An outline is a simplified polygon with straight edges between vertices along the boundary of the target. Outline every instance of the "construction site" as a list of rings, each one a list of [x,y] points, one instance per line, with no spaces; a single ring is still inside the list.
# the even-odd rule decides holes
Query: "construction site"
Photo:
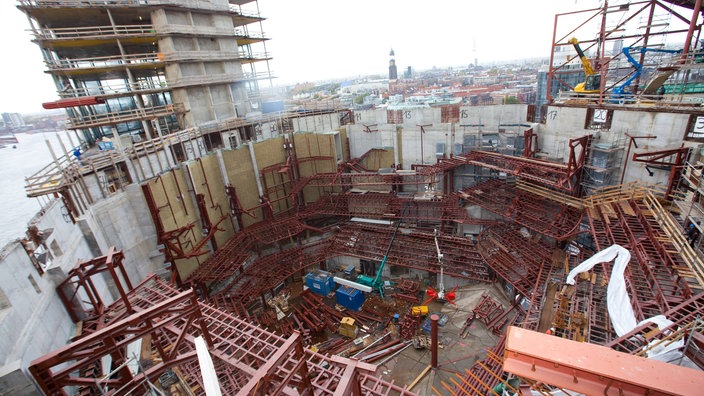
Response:
[[[288,111],[263,112],[270,104],[257,90],[271,75],[257,1],[121,0],[19,0],[60,95],[44,108],[66,108],[71,122],[67,137],[86,144],[86,148],[59,147],[44,169],[26,178],[27,196],[43,201],[43,209],[31,222],[25,240],[6,246],[0,256],[0,324],[5,340],[0,341],[0,387],[15,395],[594,395],[696,395],[704,385],[704,267],[701,244],[704,184],[704,86],[699,42],[702,27],[701,0],[604,2],[603,7],[556,16],[542,120],[532,104],[472,105],[461,103],[362,110],[322,106]]]

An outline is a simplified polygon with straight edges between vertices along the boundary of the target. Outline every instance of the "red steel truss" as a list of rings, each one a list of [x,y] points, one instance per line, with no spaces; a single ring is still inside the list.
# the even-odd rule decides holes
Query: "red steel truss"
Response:
[[[698,317],[704,316],[704,293],[699,293],[662,314],[674,323],[666,328],[661,329],[651,322],[647,322],[637,327],[631,331],[613,340],[604,346],[623,352],[634,354],[639,354],[652,342],[662,339],[666,339],[680,328],[685,328],[694,321]]]
[[[562,241],[583,231],[578,228],[583,214],[583,210],[564,204],[557,203],[547,198],[519,189],[499,179],[492,179],[461,191],[457,194],[469,203],[474,204],[539,233]]]
[[[294,332],[290,337],[281,337],[197,300],[194,290],[180,292],[153,275],[127,293],[126,297],[106,309],[104,317],[98,319],[106,324],[101,329],[31,363],[30,371],[45,394],[68,395],[68,387],[75,387],[88,394],[126,395],[138,389],[145,389],[146,382],[156,382],[161,374],[170,369],[178,367],[189,387],[197,394],[204,394],[194,343],[195,337],[202,336],[208,345],[224,395],[264,394],[367,395],[413,395],[409,391],[377,378],[375,374],[376,366],[335,356],[326,356],[303,349],[300,335]],[[151,363],[134,374],[125,363],[134,357],[127,356],[127,345],[138,340],[148,344],[152,354]],[[114,370],[107,376],[99,362],[102,356],[110,356]],[[135,307],[135,314],[125,313],[125,306]]]
[[[132,289],[132,285],[123,265],[124,254],[120,251],[116,251],[114,247],[110,247],[107,255],[95,258],[85,262],[80,261],[70,270],[67,278],[57,288],[57,292],[68,313],[74,323],[85,319],[95,317],[103,314],[107,305],[110,301],[106,303],[101,297],[92,278],[96,274],[108,272],[114,281],[115,286],[120,296],[124,299],[128,290]],[[134,312],[130,306],[126,305],[126,309],[129,313]],[[89,308],[84,307],[88,304]]]
[[[247,264],[245,269],[234,275],[229,284],[212,297],[216,298],[233,299],[245,304],[269,292],[292,275],[308,267],[323,263],[327,260],[344,255],[377,261],[381,261],[393,231],[393,226],[381,226],[362,223],[349,222],[339,225],[339,230],[332,238],[307,245],[297,246],[278,252],[258,257]],[[398,234],[388,255],[387,262],[390,265],[427,271],[431,273],[440,273],[436,258],[433,233],[415,230],[408,234]],[[441,235],[438,240],[444,255],[444,272],[449,276],[488,282],[492,279],[484,262],[476,249],[476,245],[468,239],[449,235]],[[208,275],[201,273],[201,279],[207,279]],[[208,265],[215,270],[217,265]],[[236,251],[242,248],[231,247]]]
[[[540,312],[544,290],[550,270],[552,256],[554,248],[540,239],[522,235],[516,227],[505,224],[487,227],[479,236],[478,249],[483,258],[496,275],[513,286],[515,293],[527,298],[530,304],[527,312],[536,313]],[[537,321],[531,325],[537,327]]]
[[[670,172],[667,189],[665,195],[669,197],[680,178],[683,167],[688,160],[691,152],[691,147],[682,147],[674,149],[651,152],[637,153],[633,153],[632,160],[635,162],[647,163],[646,167],[651,166],[657,169],[666,170]]]
[[[376,261],[381,261],[393,233],[393,228],[389,226],[385,227],[361,223],[347,223],[341,227],[341,231],[334,236],[330,249],[331,256],[346,255]],[[387,264],[426,271],[433,273],[439,273],[433,232],[426,232],[415,229],[408,233],[399,233],[394,240],[388,255]],[[443,265],[445,274],[449,276],[488,282],[492,279],[486,266],[478,252],[475,244],[470,239],[442,234],[438,238],[440,249],[443,253]]]
[[[408,185],[420,187],[446,181],[443,185],[446,193],[452,192],[451,177],[445,177],[460,166],[471,165],[503,172],[526,180],[573,194],[578,194],[582,171],[591,139],[591,135],[569,140],[570,151],[565,164],[530,158],[513,156],[483,151],[476,151],[441,159],[434,165],[414,165],[412,171],[390,173],[370,172],[366,171],[351,173],[342,173],[343,167],[336,173],[320,173],[313,176],[300,178],[291,185],[288,197],[296,197],[306,189],[314,188],[319,192],[326,194],[343,192],[353,188],[392,191],[401,191],[401,186]]]
[[[688,283],[678,275],[676,269],[686,265],[668,242],[668,238],[644,203],[633,200],[625,200],[613,203],[605,203],[588,211],[596,249],[601,250],[613,244],[619,244],[630,251],[631,259],[626,274],[629,291],[637,321],[668,311],[673,307],[692,295]]]

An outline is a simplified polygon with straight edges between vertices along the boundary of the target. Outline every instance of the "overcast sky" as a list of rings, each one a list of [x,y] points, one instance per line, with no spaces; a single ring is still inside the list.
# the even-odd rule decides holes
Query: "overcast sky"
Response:
[[[344,1],[318,0],[260,0],[259,5],[264,21],[264,33],[271,38],[267,45],[274,58],[270,67],[278,78],[275,84],[321,80],[387,72],[390,48],[394,48],[399,74],[408,66],[418,69],[472,64],[476,57],[480,63],[549,56],[555,13],[592,8],[600,4],[600,0],[492,0],[472,1],[366,0]],[[16,9],[14,0],[0,0],[0,27],[3,61],[0,65],[2,80],[0,95],[0,112],[35,112],[41,110],[41,103],[57,99],[52,80],[45,74],[39,47],[30,42],[29,25],[23,13]]]

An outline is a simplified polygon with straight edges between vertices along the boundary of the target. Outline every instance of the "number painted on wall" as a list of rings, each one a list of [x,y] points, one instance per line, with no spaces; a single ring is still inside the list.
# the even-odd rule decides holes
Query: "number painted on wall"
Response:
[[[693,132],[702,133],[704,133],[704,117],[702,116],[698,116],[696,119],[696,121],[694,127]]]
[[[360,122],[361,122],[362,118],[361,113],[355,113],[355,121]]]
[[[412,116],[411,111],[407,111],[409,110],[405,111],[404,112],[404,118],[409,119],[411,119]]]
[[[469,115],[467,110],[461,110],[461,118],[463,119],[465,119],[469,118]]]
[[[551,110],[553,111],[548,112],[547,117],[551,120],[555,120],[557,116],[557,111],[555,110]]]
[[[604,123],[606,122],[607,114],[607,110],[603,109],[595,109],[593,115],[593,122],[596,123]]]

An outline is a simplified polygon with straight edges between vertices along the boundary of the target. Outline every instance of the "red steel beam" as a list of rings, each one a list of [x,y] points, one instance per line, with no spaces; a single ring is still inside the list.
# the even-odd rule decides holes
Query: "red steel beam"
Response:
[[[618,352],[602,346],[586,343],[577,342],[512,326],[508,329],[503,367],[504,371],[555,386],[590,395],[602,394],[607,395],[697,395],[704,387],[704,378],[701,371]]]
[[[126,368],[104,382],[109,388],[108,393],[118,395],[127,394],[148,379],[153,382],[170,367],[179,367],[188,386],[198,395],[204,395],[194,343],[195,336],[205,336],[224,394],[232,395],[239,394],[255,394],[312,394],[328,396],[353,394],[376,395],[414,395],[375,376],[376,366],[336,356],[330,357],[303,349],[298,335],[282,337],[196,300],[195,292],[179,292],[153,275],[127,294],[131,305],[139,308],[138,312],[128,316],[123,316],[125,301],[120,300],[107,309],[106,318],[121,318],[110,322],[107,326],[31,363],[30,369],[45,394],[66,395],[68,386],[75,386],[97,394],[96,382],[104,377],[100,370],[90,370],[103,355],[110,354],[117,365],[125,360],[124,351],[127,344],[146,335],[151,335],[152,352],[158,355],[157,364],[133,376]],[[92,322],[104,320],[99,318],[86,320],[86,326],[95,327]]]

